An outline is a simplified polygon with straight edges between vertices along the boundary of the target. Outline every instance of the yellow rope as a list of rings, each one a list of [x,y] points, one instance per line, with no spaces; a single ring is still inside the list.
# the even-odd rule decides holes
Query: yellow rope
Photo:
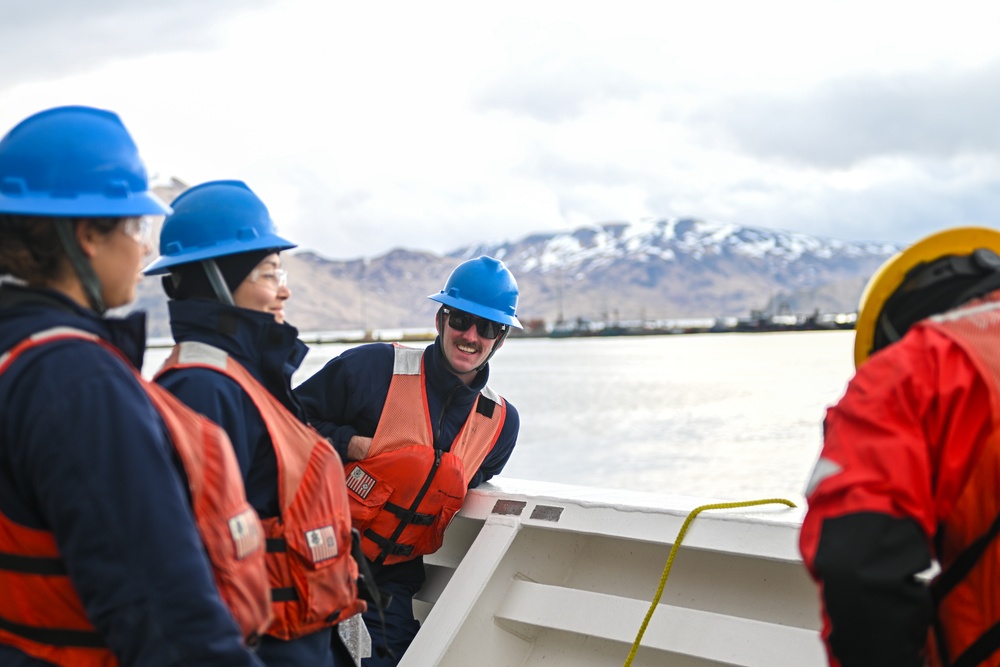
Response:
[[[699,513],[706,510],[729,509],[768,504],[783,504],[792,508],[797,506],[790,501],[780,498],[712,504],[700,506],[691,511],[686,518],[671,549],[654,598],[641,626],[623,667],[629,667],[634,659],[642,638],[662,595],[674,558],[690,524]]]

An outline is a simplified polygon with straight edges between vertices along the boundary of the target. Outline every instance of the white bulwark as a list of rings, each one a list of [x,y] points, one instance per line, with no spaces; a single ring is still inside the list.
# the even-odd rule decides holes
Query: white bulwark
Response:
[[[429,578],[414,602],[414,612],[423,625],[399,667],[484,667],[517,666],[573,667],[625,665],[656,592],[671,548],[690,510],[713,501],[689,497],[627,492],[498,478],[470,492],[463,509],[448,529],[442,549],[425,559]],[[680,545],[661,597],[633,659],[632,666],[722,667],[821,667],[827,663],[818,631],[820,624],[817,589],[803,567],[796,544],[804,510],[775,504],[750,508],[700,512]]]

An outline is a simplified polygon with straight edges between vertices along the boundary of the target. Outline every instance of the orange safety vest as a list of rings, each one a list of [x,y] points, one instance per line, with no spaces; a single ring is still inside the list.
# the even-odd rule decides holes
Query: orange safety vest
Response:
[[[366,603],[357,596],[358,565],[351,556],[352,536],[346,487],[341,483],[344,471],[340,458],[329,442],[313,429],[296,418],[240,364],[221,349],[200,342],[184,342],[174,347],[157,376],[178,368],[206,368],[220,373],[237,382],[251,399],[260,414],[274,447],[277,462],[280,516],[263,519],[267,545],[267,564],[275,621],[266,634],[286,640],[297,638],[330,626],[366,609]]]
[[[96,342],[120,359],[130,368],[164,422],[187,475],[195,521],[211,563],[219,592],[248,641],[255,639],[271,622],[271,609],[268,603],[262,526],[246,500],[240,472],[228,438],[222,429],[189,409],[164,389],[143,379],[117,349],[96,335],[63,326],[33,334],[0,357],[0,373],[5,372],[21,354],[40,345],[66,339],[81,339]],[[88,619],[81,600],[68,577],[51,532],[23,526],[0,514],[0,624],[0,643],[12,645],[30,656],[66,667],[105,667],[119,664]]]
[[[1000,302],[995,295],[933,319],[929,324],[955,341],[970,357],[989,387],[993,423],[992,432],[983,447],[977,461],[967,466],[969,476],[952,510],[943,520],[938,530],[938,557],[942,570],[932,586],[937,607],[935,630],[931,639],[928,659],[933,667],[1000,666],[1000,593],[996,587],[1000,576],[1000,495],[1000,346]]]
[[[454,515],[461,509],[470,480],[499,438],[506,415],[506,404],[503,398],[488,388],[482,390],[472,411],[448,452],[434,448],[430,413],[427,402],[422,350],[395,344],[393,373],[384,407],[369,452],[364,460],[347,463],[346,471],[353,524],[362,533],[362,549],[366,557],[378,564],[393,564],[435,552],[442,544],[444,532]]]

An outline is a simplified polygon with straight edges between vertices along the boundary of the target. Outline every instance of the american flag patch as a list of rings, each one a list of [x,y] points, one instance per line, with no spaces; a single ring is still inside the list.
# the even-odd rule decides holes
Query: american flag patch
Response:
[[[338,556],[338,551],[335,532],[333,526],[326,526],[318,529],[307,531],[305,535],[313,563],[317,563]]]
[[[262,547],[263,543],[256,512],[252,509],[247,510],[229,520],[228,526],[235,545],[237,558],[242,559],[251,554]]]
[[[355,466],[346,478],[346,485],[349,490],[364,499],[366,499],[373,488],[376,480],[359,466]]]

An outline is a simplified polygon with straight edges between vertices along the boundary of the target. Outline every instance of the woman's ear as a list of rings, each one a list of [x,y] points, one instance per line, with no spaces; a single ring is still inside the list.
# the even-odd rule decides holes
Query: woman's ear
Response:
[[[97,251],[97,245],[104,235],[88,218],[80,218],[73,221],[74,227],[74,235],[79,246],[87,258],[93,258]]]

